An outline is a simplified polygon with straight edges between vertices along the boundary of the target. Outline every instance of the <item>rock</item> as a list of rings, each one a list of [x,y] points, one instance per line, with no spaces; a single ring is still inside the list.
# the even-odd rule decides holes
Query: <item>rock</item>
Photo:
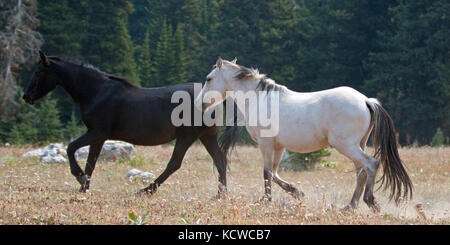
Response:
[[[34,150],[26,153],[22,155],[22,158],[36,157],[37,159],[38,157],[41,162],[50,163],[63,163],[67,162],[67,161],[64,156],[66,156],[66,151],[62,144],[60,143],[53,143],[41,149]]]
[[[22,155],[23,158],[36,157],[42,162],[51,163],[63,163],[67,162],[67,157],[66,148],[63,144],[59,143],[54,143],[49,145],[44,148],[31,151],[26,153]],[[106,141],[103,146],[101,153],[98,160],[101,161],[115,161],[121,158],[124,159],[130,159],[134,157],[134,146],[128,143],[119,141]],[[77,150],[75,154],[75,158],[80,162],[86,162],[89,151],[89,146],[81,148]]]
[[[136,169],[132,169],[129,171],[128,172],[126,176],[126,179],[131,180],[137,175],[139,175],[142,171]]]
[[[64,159],[64,157],[60,155],[55,155],[57,156],[46,156],[41,159],[41,162],[48,163],[66,163],[67,161],[65,157]]]
[[[155,178],[154,174],[153,174],[149,172],[143,172],[139,174],[139,178],[140,177],[143,179],[151,179]]]
[[[140,178],[145,180],[156,177],[153,174],[149,172],[144,172],[137,169],[132,169],[127,173],[126,178],[128,180],[132,180],[136,177],[140,177]]]
[[[120,141],[106,141],[103,146],[102,150],[98,159],[100,161],[115,161],[121,158],[124,159],[130,159],[134,157],[134,146],[128,143]],[[75,158],[79,161],[86,161],[88,156],[89,150],[89,146],[81,148],[77,150],[75,154]]]

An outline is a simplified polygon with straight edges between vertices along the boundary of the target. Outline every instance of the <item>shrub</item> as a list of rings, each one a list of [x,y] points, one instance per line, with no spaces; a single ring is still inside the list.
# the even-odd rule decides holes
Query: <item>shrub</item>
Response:
[[[86,130],[86,129],[77,119],[74,112],[72,111],[70,122],[69,120],[63,130],[64,138],[67,140],[71,141],[82,135]]]
[[[444,138],[442,130],[439,128],[437,128],[436,132],[431,141],[431,146],[436,147],[444,145]]]
[[[322,158],[327,157],[331,155],[331,151],[329,148],[325,148],[314,152],[306,153],[300,153],[292,152],[288,150],[286,151],[289,153],[289,157],[283,160],[283,162],[288,162],[292,163],[296,165],[302,169],[311,169],[315,168],[316,164],[322,162]]]
[[[62,124],[59,118],[59,112],[56,106],[56,100],[49,99],[45,99],[39,104],[39,109],[37,114],[38,120],[37,126],[38,132],[38,141],[47,143],[48,142],[52,142],[61,141],[62,137]]]

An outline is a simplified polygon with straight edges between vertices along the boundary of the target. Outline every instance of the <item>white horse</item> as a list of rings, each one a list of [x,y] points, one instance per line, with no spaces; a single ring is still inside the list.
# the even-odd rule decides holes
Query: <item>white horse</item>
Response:
[[[384,185],[384,189],[391,187],[390,200],[395,196],[396,205],[403,199],[412,198],[412,183],[400,159],[396,143],[395,130],[392,120],[386,111],[376,99],[370,98],[349,87],[340,87],[317,92],[305,93],[296,92],[276,83],[254,69],[250,69],[236,64],[236,59],[229,61],[223,60],[219,57],[212,71],[207,75],[206,82],[200,94],[196,99],[196,105],[202,105],[204,95],[209,91],[214,91],[222,97],[212,103],[204,103],[202,108],[207,109],[225,100],[229,91],[240,91],[244,93],[251,91],[263,91],[269,99],[272,95],[271,91],[279,91],[279,133],[273,137],[262,137],[259,132],[262,127],[245,125],[253,140],[257,142],[264,160],[265,199],[271,200],[271,180],[298,199],[304,195],[295,187],[278,176],[277,171],[284,149],[302,153],[315,151],[328,146],[332,146],[353,161],[356,167],[357,181],[356,188],[350,203],[343,209],[350,210],[356,208],[365,186],[365,190],[363,200],[373,211],[378,212],[380,208],[373,195],[376,174],[380,163],[383,167],[383,173],[380,187]],[[374,141],[375,153],[373,157],[365,153],[364,149],[372,129]],[[237,103],[240,110],[249,116],[247,110],[256,110],[258,105],[252,104],[243,107]]]

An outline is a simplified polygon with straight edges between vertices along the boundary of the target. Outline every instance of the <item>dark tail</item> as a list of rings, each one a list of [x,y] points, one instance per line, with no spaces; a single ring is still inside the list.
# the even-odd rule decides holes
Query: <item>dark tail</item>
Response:
[[[381,183],[378,189],[384,186],[383,190],[386,190],[389,186],[391,189],[389,199],[390,200],[394,199],[396,204],[398,205],[402,196],[404,200],[412,199],[413,186],[400,158],[398,151],[394,125],[390,116],[387,112],[376,99],[368,99],[366,102],[368,106],[372,111],[372,120],[374,120],[373,138],[373,142],[375,150],[374,157],[377,158],[383,167],[383,175],[376,183],[382,182]]]
[[[226,126],[224,133],[220,136],[219,140],[219,144],[221,151],[225,154],[223,155],[227,156],[231,155],[231,153],[235,145],[240,134],[241,126],[237,126],[238,117],[237,116],[238,111],[237,106],[234,102],[233,107],[234,105],[233,126]]]

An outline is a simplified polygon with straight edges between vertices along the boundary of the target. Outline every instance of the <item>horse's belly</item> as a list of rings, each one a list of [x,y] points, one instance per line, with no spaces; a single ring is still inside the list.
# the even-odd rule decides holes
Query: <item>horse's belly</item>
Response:
[[[328,130],[324,122],[325,119],[321,113],[316,113],[317,109],[315,105],[307,107],[293,106],[290,109],[280,112],[280,119],[282,118],[279,123],[279,132],[277,138],[278,143],[291,151],[303,153],[310,152],[322,149],[328,145]]]
[[[311,132],[308,132],[301,130],[294,133],[285,134],[281,133],[277,138],[278,143],[282,145],[286,148],[292,151],[301,153],[305,153],[319,150],[327,146],[328,146],[328,141],[326,137],[319,134],[315,134]]]
[[[118,124],[111,130],[111,137],[117,140],[125,141],[133,144],[140,145],[158,145],[166,143],[172,140],[176,137],[176,128],[172,124],[168,123],[164,123],[149,119],[147,120],[131,120],[131,118],[127,122]]]

